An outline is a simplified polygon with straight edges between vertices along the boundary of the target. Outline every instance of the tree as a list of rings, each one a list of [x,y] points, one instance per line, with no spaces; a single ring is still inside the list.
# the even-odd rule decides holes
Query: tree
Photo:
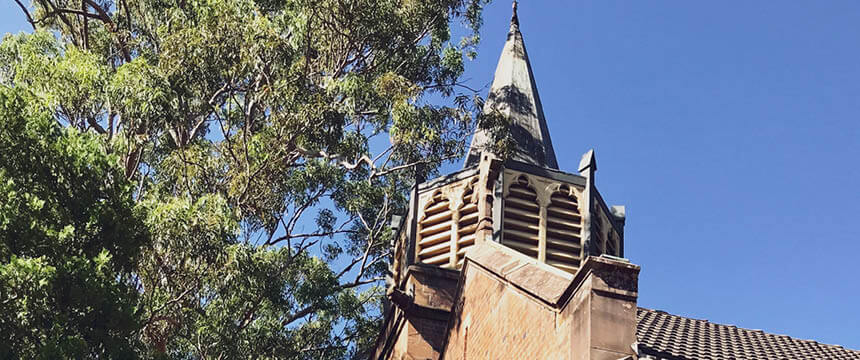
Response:
[[[0,330],[5,340],[0,346],[0,357],[53,358],[61,355],[74,357],[101,356],[119,357],[134,351],[135,343],[132,336],[139,326],[135,311],[137,293],[129,280],[141,248],[147,237],[142,214],[134,208],[131,185],[121,180],[125,178],[116,156],[107,154],[97,136],[70,128],[60,128],[45,107],[34,106],[18,89],[0,87],[0,260]]]
[[[34,0],[31,8],[17,0],[35,32],[7,37],[0,46],[0,86],[7,99],[0,117],[0,154],[10,159],[0,162],[0,199],[16,199],[13,207],[1,207],[3,295],[25,290],[34,295],[17,299],[21,307],[41,309],[51,322],[58,304],[38,303],[58,298],[50,284],[66,262],[80,269],[68,284],[91,283],[104,299],[77,296],[83,314],[92,315],[92,301],[104,301],[127,322],[92,330],[103,337],[88,336],[86,323],[69,318],[65,326],[80,339],[55,353],[113,357],[121,353],[144,357],[211,358],[259,357],[324,359],[362,356],[376,338],[382,287],[391,253],[390,216],[404,213],[406,194],[416,176],[433,175],[444,161],[461,156],[480,104],[474,91],[460,84],[464,56],[473,56],[484,0],[282,0]],[[34,340],[5,318],[0,324],[16,341],[8,351],[18,354],[42,354],[57,341],[45,326],[33,326]],[[29,224],[42,216],[37,211],[64,214],[37,221],[38,233]],[[26,192],[25,180],[48,193]],[[455,40],[456,24],[463,24],[466,36]],[[21,151],[32,142],[43,153]],[[45,205],[31,206],[34,199],[47,199]]]

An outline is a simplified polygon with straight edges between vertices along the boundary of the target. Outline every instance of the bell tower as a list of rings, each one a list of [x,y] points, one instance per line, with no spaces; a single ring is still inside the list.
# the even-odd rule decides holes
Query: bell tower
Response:
[[[576,174],[558,170],[558,164],[517,16],[515,2],[511,24],[483,111],[486,116],[502,116],[505,120],[512,149],[507,159],[500,159],[491,150],[492,134],[486,129],[476,129],[461,171],[419,184],[411,199],[412,205],[396,245],[395,280],[400,273],[399,268],[413,264],[423,264],[449,269],[459,269],[466,251],[477,242],[493,241],[574,274],[586,256],[606,254],[623,257],[624,206],[606,206],[595,185],[596,161],[594,151],[590,150],[583,155]]]
[[[495,155],[493,143],[500,136],[480,127],[476,130],[461,171],[414,185],[408,214],[393,224],[398,228],[387,294],[393,306],[389,307],[374,359],[437,358],[448,316],[452,307],[460,270],[469,249],[483,242],[494,242],[567,273],[576,274],[588,256],[608,255],[624,257],[624,206],[607,206],[595,185],[596,161],[594,151],[589,149],[583,156],[575,173],[560,171],[517,16],[517,5],[514,1],[510,27],[483,110],[484,115],[504,118],[506,126],[502,135],[510,145],[505,158]]]

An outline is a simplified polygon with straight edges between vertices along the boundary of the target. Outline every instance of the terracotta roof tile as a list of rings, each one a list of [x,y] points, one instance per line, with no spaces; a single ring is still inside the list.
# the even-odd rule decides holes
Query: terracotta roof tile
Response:
[[[640,307],[637,312],[638,320],[637,335],[641,359],[675,360],[696,359],[730,360],[739,359],[751,360],[796,359],[832,359],[836,360],[860,359],[860,351],[846,349],[840,346],[823,344],[809,340],[796,339],[783,335],[770,334],[759,330],[744,329],[729,325],[714,324],[704,320],[692,319]]]

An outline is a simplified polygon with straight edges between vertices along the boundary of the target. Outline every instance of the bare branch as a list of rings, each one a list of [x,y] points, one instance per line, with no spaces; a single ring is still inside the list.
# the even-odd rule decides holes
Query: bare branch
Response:
[[[282,326],[285,326],[297,320],[301,319],[310,314],[314,313],[322,305],[318,303],[316,304],[311,304],[289,316],[282,321]],[[343,290],[353,288],[360,286],[383,281],[385,280],[384,277],[377,277],[369,279],[363,280],[340,285],[337,290]]]
[[[435,162],[434,160],[423,160],[397,166],[377,172],[372,172],[370,176],[371,179],[378,177],[384,176],[390,173],[409,168],[419,165],[427,164]],[[444,161],[460,157],[457,155],[451,155],[442,158],[441,161]]]
[[[345,160],[343,156],[339,154],[329,154],[323,150],[316,152],[304,149],[299,148],[298,151],[303,155],[307,157],[318,158],[322,158],[328,160],[334,160],[341,166],[348,170],[353,170],[359,166],[363,163],[367,164],[373,168],[373,160],[368,157],[367,155],[363,155],[355,161],[356,162],[351,163]]]
[[[209,117],[209,114],[205,114],[200,116],[198,120],[190,130],[187,137],[184,141],[189,141],[194,138],[197,133],[201,127],[206,121]],[[208,103],[214,112],[215,109],[216,101],[218,97],[227,91],[230,87],[230,83],[225,83],[222,87],[215,91],[208,101]]]
[[[95,118],[89,117],[88,115],[87,120],[87,121],[91,128],[92,128],[97,132],[100,134],[106,134],[107,130],[99,124],[98,123]]]
[[[36,30],[36,24],[33,19],[29,11],[25,5],[19,0],[14,0],[24,13],[26,17],[28,22],[30,23],[33,28],[33,30]]]

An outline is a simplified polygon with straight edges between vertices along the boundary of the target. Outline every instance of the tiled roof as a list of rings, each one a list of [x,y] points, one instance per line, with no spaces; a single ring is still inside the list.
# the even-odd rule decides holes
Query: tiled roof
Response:
[[[860,351],[846,349],[840,346],[823,344],[814,341],[797,339],[787,336],[766,333],[760,330],[741,329],[735,326],[716,324],[707,321],[682,317],[661,311],[639,308],[637,334],[639,345],[640,359],[664,359],[668,360],[683,359],[712,359],[716,360],[729,359],[769,360],[784,359],[860,359]]]

